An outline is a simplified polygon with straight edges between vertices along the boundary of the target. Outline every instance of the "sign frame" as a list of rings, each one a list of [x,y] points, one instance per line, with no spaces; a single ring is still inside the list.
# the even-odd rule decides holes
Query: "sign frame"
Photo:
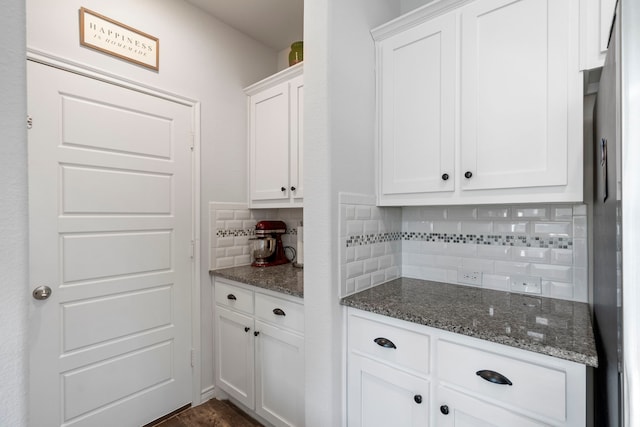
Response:
[[[80,20],[79,25],[81,45],[159,72],[159,39],[146,33],[85,8],[81,7],[79,11]]]

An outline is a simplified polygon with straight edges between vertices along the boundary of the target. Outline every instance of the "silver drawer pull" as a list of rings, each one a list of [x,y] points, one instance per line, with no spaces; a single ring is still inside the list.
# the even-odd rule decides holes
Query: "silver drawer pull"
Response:
[[[395,344],[390,340],[382,337],[380,337],[375,339],[374,338],[374,342],[380,346],[386,348],[390,348],[395,349],[397,348]]]
[[[513,386],[512,382],[505,376],[497,372],[489,370],[481,370],[476,372],[476,374],[485,380],[495,384]]]

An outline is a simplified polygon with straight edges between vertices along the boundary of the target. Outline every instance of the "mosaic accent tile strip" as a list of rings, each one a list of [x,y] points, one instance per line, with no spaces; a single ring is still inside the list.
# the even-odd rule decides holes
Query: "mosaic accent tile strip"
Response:
[[[254,227],[249,229],[216,229],[216,237],[238,237],[251,236],[255,235],[255,231]],[[284,234],[291,235],[297,235],[297,228],[291,228],[286,230]]]
[[[439,233],[399,232],[387,233],[348,236],[346,242],[346,247],[360,246],[383,242],[395,241],[399,240],[469,244],[542,248],[566,249],[572,249],[573,245],[573,239],[568,237],[544,237],[521,235],[509,235],[489,234],[485,235],[469,234]]]

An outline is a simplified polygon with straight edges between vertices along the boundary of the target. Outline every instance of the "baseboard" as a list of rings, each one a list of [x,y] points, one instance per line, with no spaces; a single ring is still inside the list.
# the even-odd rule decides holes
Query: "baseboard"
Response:
[[[201,391],[201,402],[203,403],[215,397],[215,387],[216,386],[212,385]]]

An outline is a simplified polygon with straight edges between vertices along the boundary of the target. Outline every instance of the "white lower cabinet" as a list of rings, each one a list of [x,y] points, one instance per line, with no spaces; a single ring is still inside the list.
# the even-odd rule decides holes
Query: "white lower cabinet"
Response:
[[[562,426],[581,427],[586,424],[586,367],[580,364],[544,355],[358,310],[348,308],[348,367],[347,386],[348,426],[420,426]]]
[[[294,297],[280,297],[256,291],[250,286],[216,280],[214,293],[215,305],[215,318],[216,386],[274,426],[304,426],[304,331],[303,304]]]

